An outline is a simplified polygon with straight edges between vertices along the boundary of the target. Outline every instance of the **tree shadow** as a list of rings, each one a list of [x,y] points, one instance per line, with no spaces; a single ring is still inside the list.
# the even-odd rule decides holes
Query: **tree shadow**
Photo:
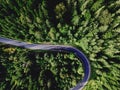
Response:
[[[6,81],[5,80],[7,72],[6,68],[1,64],[0,65],[0,82]]]
[[[47,0],[46,2],[47,6],[48,14],[50,20],[56,28],[58,22],[56,18],[56,14],[54,10],[54,9],[58,3],[62,2],[62,0]]]
[[[47,3],[48,16],[49,14],[50,20],[55,26],[56,27],[59,22],[62,22],[57,19],[56,18],[56,14],[54,10],[56,6],[57,5],[62,2],[64,3],[66,8],[67,8],[67,10],[64,14],[62,18],[63,18],[63,22],[68,23],[66,24],[70,24],[72,16],[71,13],[72,15],[71,8],[68,8],[66,2],[67,1],[59,0],[47,0],[46,4]]]
[[[57,83],[55,80],[53,73],[49,70],[45,70],[42,74],[43,78],[43,82],[45,89],[46,90],[58,90]]]
[[[37,82],[37,84],[40,89],[43,89],[44,86],[44,90],[59,90],[57,84],[57,82],[56,82],[54,74],[49,70],[44,69],[46,70],[41,69],[41,66],[37,64],[36,59],[36,55],[37,53],[39,56],[40,57],[44,58],[44,56],[45,52],[39,52],[40,53],[38,54],[38,52],[30,52],[29,51],[28,58],[31,60],[32,64],[30,68],[30,73],[32,80],[38,81]],[[43,84],[42,88],[41,85],[38,83],[41,82],[43,82],[42,86]],[[50,55],[50,53],[46,53],[49,55]],[[40,81],[39,80],[40,78]]]

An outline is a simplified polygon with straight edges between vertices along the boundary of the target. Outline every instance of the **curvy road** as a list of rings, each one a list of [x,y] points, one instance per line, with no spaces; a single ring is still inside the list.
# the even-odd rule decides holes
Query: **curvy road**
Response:
[[[84,71],[84,76],[83,79],[74,87],[69,89],[72,90],[82,90],[83,88],[87,83],[90,77],[91,69],[90,70],[90,65],[89,61],[86,57],[81,51],[74,47],[65,45],[55,45],[41,44],[29,44],[25,42],[21,42],[16,40],[8,39],[9,38],[0,37],[0,43],[8,44],[11,45],[24,48],[32,50],[40,50],[45,51],[43,50],[48,51],[57,51],[57,52],[61,51],[65,52],[63,51],[68,52],[72,52],[73,53],[79,58],[83,65]]]

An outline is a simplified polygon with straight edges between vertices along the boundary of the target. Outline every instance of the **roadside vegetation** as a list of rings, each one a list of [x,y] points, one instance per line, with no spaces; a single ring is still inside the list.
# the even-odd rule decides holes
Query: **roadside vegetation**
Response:
[[[119,90],[120,86],[120,0],[0,0],[0,36],[21,41],[24,41],[30,43],[43,43],[58,44],[71,45],[76,47],[80,50],[83,51],[89,60],[91,65],[91,75],[90,79],[88,83],[83,90]],[[83,74],[83,70],[82,65],[74,55],[73,53],[68,53],[44,52],[32,51],[0,43],[0,90],[67,90],[72,87],[76,85],[82,78]]]

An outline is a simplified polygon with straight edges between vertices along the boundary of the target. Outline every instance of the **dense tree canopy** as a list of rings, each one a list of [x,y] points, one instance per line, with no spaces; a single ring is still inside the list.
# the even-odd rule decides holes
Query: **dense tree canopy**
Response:
[[[0,36],[27,42],[30,43],[44,43],[48,42],[54,44],[59,44],[72,45],[83,51],[86,55],[90,61],[91,65],[91,77],[87,85],[83,90],[119,90],[120,84],[120,24],[120,0],[0,0]],[[83,75],[83,69],[81,64],[75,56],[71,53],[64,53],[44,52],[40,52],[32,51],[20,48],[7,45],[0,43],[0,90],[60,90],[67,90],[72,87],[76,85],[81,79]]]

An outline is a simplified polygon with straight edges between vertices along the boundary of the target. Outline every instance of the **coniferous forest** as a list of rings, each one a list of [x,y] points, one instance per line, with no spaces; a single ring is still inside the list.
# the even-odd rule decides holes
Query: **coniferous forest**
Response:
[[[83,90],[120,90],[120,0],[0,0],[0,36],[12,39],[26,42],[31,43],[35,43],[39,44],[44,43],[51,44],[55,44],[71,45],[78,48],[80,50],[86,55],[90,62],[91,68],[91,75],[89,80],[87,84]],[[56,53],[56,52],[33,51],[0,43],[0,90],[68,90],[73,87],[82,79],[84,74],[83,71],[82,63],[80,63],[77,57],[72,53],[60,52]]]

